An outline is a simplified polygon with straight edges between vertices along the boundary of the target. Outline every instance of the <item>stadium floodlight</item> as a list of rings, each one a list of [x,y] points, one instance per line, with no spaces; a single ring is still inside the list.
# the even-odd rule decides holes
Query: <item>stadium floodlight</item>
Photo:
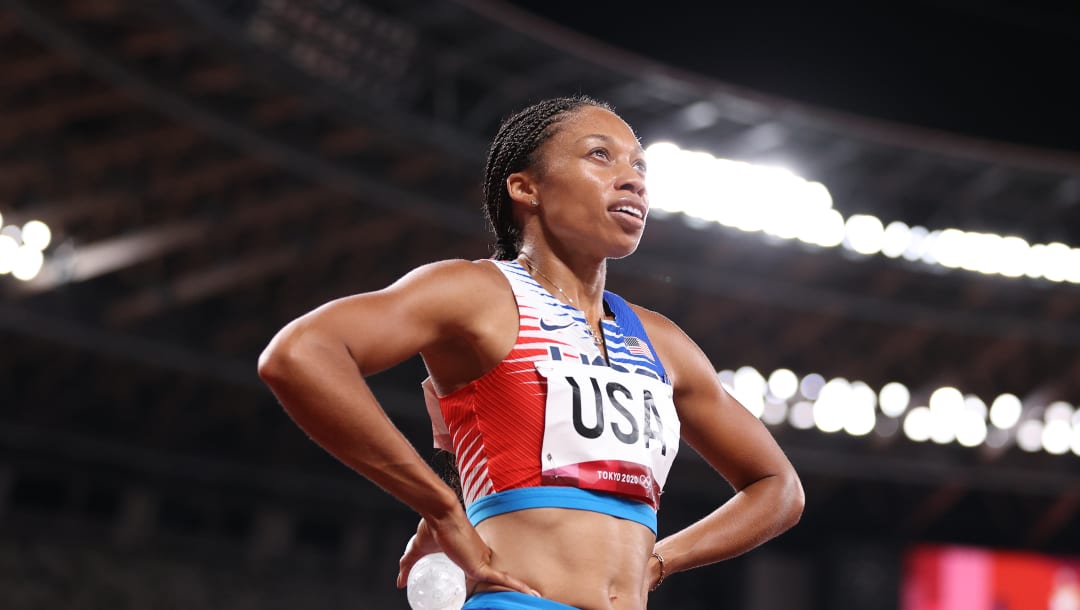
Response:
[[[44,264],[44,251],[49,245],[52,239],[52,231],[44,222],[33,220],[26,223],[21,227],[14,225],[2,226],[3,217],[0,215],[0,276],[9,274],[14,278],[24,281],[32,280],[39,274]]]
[[[883,386],[879,393],[878,401],[881,410],[886,416],[895,418],[903,414],[909,405],[910,401],[910,392],[907,387],[898,382],[891,382]]]
[[[0,275],[11,273],[14,268],[17,255],[20,245],[14,238],[8,235],[0,234]]]
[[[1063,455],[1069,451],[1072,439],[1073,429],[1069,422],[1058,419],[1047,421],[1042,431],[1041,444],[1044,450],[1054,455]]]
[[[813,411],[815,424],[819,430],[829,433],[836,432],[844,428],[853,387],[845,378],[834,378],[825,384],[814,404]]]
[[[844,245],[861,254],[868,255],[876,254],[882,251],[885,245],[885,228],[879,218],[863,214],[857,214],[849,217],[845,224],[846,235]]]
[[[1074,414],[1074,409],[1069,403],[1062,401],[1055,401],[1048,405],[1044,412],[1044,420],[1048,423],[1054,421],[1063,421],[1071,424]]]
[[[791,426],[797,429],[806,430],[814,427],[813,405],[810,401],[803,400],[795,403],[790,410],[788,420]]]
[[[802,396],[812,401],[817,399],[826,382],[822,375],[815,373],[809,373],[803,377],[799,386]]]
[[[40,251],[44,251],[49,246],[52,236],[52,232],[48,225],[43,222],[37,220],[33,220],[26,223],[22,228],[22,235],[23,243]]]
[[[975,447],[983,443],[987,437],[987,427],[984,417],[980,417],[976,411],[972,410],[966,410],[960,414],[958,421],[958,425],[956,433],[956,440],[962,446],[970,448]]]
[[[788,411],[788,406],[785,400],[770,397],[765,399],[763,407],[763,411],[760,418],[764,423],[771,425],[776,425],[782,423],[787,419]]]
[[[859,381],[851,382],[847,408],[845,409],[843,429],[849,434],[855,436],[863,436],[873,431],[876,421],[877,394],[866,383]]]
[[[909,411],[904,419],[903,430],[906,436],[911,440],[917,442],[924,442],[930,439],[932,426],[930,409],[925,406],[917,406]]]
[[[764,401],[766,389],[766,380],[756,369],[750,366],[744,366],[736,370],[733,377],[733,396],[756,417],[761,417],[765,407]]]
[[[1042,421],[1037,419],[1028,419],[1020,424],[1017,428],[1016,442],[1018,447],[1027,452],[1033,453],[1038,451],[1043,448],[1043,431],[1044,425]]]
[[[29,281],[35,278],[38,274],[43,266],[44,258],[41,251],[33,247],[24,244],[17,249],[11,271],[12,276],[23,281]]]
[[[774,371],[768,378],[767,386],[770,394],[778,399],[786,401],[793,397],[799,391],[799,381],[797,375],[788,369],[781,368]]]
[[[998,396],[991,405],[990,410],[990,420],[993,425],[1000,429],[1005,430],[1009,429],[1016,425],[1022,413],[1022,404],[1019,398],[1009,393],[1005,393]]]
[[[649,167],[648,180],[652,209],[660,213],[680,213],[693,226],[704,227],[714,223],[748,232],[758,232],[785,240],[797,240],[823,248],[842,247],[868,257],[876,254],[950,268],[1011,278],[1042,278],[1049,281],[1080,283],[1080,249],[1062,243],[1030,244],[1020,236],[967,231],[949,227],[933,230],[896,221],[886,223],[880,218],[867,214],[853,214],[846,218],[833,207],[832,197],[825,185],[801,177],[786,169],[758,165],[715,157],[708,153],[683,150],[673,143],[652,144],[646,151]]]
[[[722,386],[756,417],[771,427],[785,423],[798,430],[818,429],[829,434],[842,431],[852,436],[864,436],[874,432],[882,437],[890,437],[901,429],[907,438],[915,442],[956,443],[967,448],[982,446],[1001,450],[1014,441],[1023,451],[1034,452],[1042,450],[1057,456],[1072,451],[1080,456],[1080,410],[1065,401],[1056,401],[1041,409],[1042,417],[1030,417],[1020,422],[1025,410],[1023,403],[1014,394],[1004,393],[995,398],[990,406],[976,394],[964,394],[956,387],[942,386],[931,392],[925,404],[910,408],[912,395],[905,384],[890,381],[877,391],[863,381],[849,381],[841,377],[829,379],[811,372],[800,379],[796,373],[786,368],[778,368],[766,378],[753,366],[742,366],[735,370],[725,369],[716,373]],[[878,409],[885,417],[878,417]]]

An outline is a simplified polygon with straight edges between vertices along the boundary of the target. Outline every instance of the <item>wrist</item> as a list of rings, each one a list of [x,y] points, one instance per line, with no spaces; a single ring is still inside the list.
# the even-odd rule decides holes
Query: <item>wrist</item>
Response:
[[[464,517],[465,511],[456,494],[447,486],[445,491],[441,490],[418,510],[421,516],[433,526]]]
[[[650,588],[650,592],[656,590],[662,583],[668,574],[665,564],[665,558],[660,552],[656,551],[651,553],[651,560],[657,565],[656,572],[656,578],[654,583]]]

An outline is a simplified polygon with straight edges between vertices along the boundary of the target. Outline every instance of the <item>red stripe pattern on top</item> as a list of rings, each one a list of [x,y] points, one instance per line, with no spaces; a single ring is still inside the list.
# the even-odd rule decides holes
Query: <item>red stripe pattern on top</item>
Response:
[[[510,261],[493,261],[508,279],[519,308],[519,331],[516,343],[505,359],[485,375],[439,400],[443,417],[449,429],[460,475],[465,504],[470,505],[477,499],[499,491],[541,485],[540,456],[545,423],[546,384],[534,366],[535,361],[557,359],[572,360],[604,358],[589,333],[583,314],[577,309],[562,303],[536,282],[520,264]]]

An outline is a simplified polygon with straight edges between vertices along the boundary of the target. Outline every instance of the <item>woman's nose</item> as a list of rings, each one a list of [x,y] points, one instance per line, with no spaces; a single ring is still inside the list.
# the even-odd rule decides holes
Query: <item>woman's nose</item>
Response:
[[[617,184],[617,189],[630,191],[640,197],[644,197],[646,192],[646,187],[645,178],[637,168],[627,166],[620,175]]]

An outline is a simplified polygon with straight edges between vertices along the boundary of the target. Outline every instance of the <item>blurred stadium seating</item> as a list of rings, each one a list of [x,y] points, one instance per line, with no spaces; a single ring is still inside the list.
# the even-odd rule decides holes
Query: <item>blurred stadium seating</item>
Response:
[[[813,108],[720,83],[608,47],[500,3],[361,0],[7,0],[0,7],[0,225],[15,227],[40,219],[53,232],[40,270],[28,282],[0,274],[0,601],[3,608],[406,608],[392,578],[415,516],[322,453],[286,417],[255,376],[255,358],[273,333],[291,318],[331,298],[382,287],[418,264],[447,257],[480,258],[489,253],[477,195],[484,151],[502,116],[534,99],[579,91],[609,100],[648,142],[662,140],[729,159],[789,167],[829,188],[835,210],[927,227],[1021,236],[1031,243],[1080,246],[1080,155],[968,138]],[[1023,399],[1022,421],[1043,422],[1047,405],[1065,401],[1074,439],[1080,432],[1080,285],[1036,277],[1006,278],[775,239],[674,214],[654,216],[638,254],[611,264],[610,286],[629,299],[670,316],[701,344],[719,369],[789,370],[863,382],[875,391],[892,381],[910,388],[911,406],[926,405],[933,390],[951,386],[988,404],[1005,392]],[[803,521],[792,532],[743,558],[674,579],[655,596],[657,608],[717,608],[717,596],[748,609],[898,608],[901,557],[912,542],[939,541],[1063,554],[1080,548],[1077,441],[1063,455],[1017,447],[1016,428],[1002,431],[997,445],[910,441],[900,431],[902,420],[878,413],[874,431],[864,436],[797,428],[783,418],[769,426],[802,474],[809,499]],[[731,495],[723,481],[687,450],[675,466],[660,519],[661,534],[690,522]],[[418,389],[423,367],[412,360],[371,382],[397,425],[422,449],[431,433]]]

